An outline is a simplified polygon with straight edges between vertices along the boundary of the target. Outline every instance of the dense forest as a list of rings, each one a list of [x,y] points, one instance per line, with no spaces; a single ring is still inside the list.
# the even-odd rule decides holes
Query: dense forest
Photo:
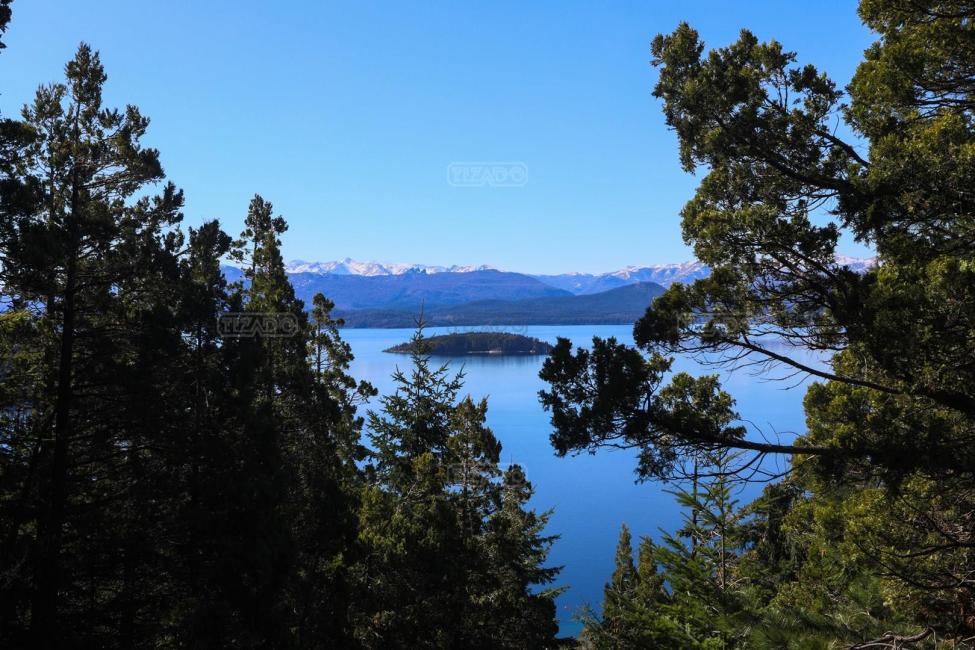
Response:
[[[693,283],[670,285],[634,325],[635,347],[600,338],[583,350],[561,339],[544,364],[541,403],[551,414],[554,453],[633,449],[639,481],[663,481],[686,513],[682,527],[664,534],[622,528],[604,599],[579,615],[586,626],[579,640],[558,639],[554,602],[562,587],[546,556],[555,538],[529,503],[533,488],[521,467],[500,464],[501,445],[486,424],[487,403],[463,396],[463,376],[433,362],[421,327],[410,344],[410,361],[386,396],[350,375],[351,352],[332,302],[320,293],[305,305],[288,281],[280,249],[288,223],[256,194],[237,238],[213,221],[182,228],[183,194],[164,172],[159,151],[141,145],[150,121],[134,106],[108,107],[101,100],[108,78],[96,50],[83,42],[59,82],[42,84],[19,116],[0,115],[0,648],[644,648],[682,649],[975,648],[975,120],[975,7],[962,0],[861,0],[860,17],[878,36],[845,90],[775,41],[761,42],[747,30],[731,45],[709,51],[689,24],[654,39],[651,48],[665,119],[677,134],[682,168],[706,172],[681,215],[684,237],[712,274]],[[805,395],[806,432],[794,440],[761,439],[740,416],[716,377],[670,372],[674,355],[816,378]],[[877,250],[879,264],[859,274],[835,264],[839,236],[849,235]],[[823,353],[828,366],[807,366],[770,339]],[[741,481],[765,482],[761,498],[743,505],[735,497]],[[12,0],[0,0],[0,37],[17,24]],[[220,266],[229,259],[244,269],[241,281],[228,282]]]

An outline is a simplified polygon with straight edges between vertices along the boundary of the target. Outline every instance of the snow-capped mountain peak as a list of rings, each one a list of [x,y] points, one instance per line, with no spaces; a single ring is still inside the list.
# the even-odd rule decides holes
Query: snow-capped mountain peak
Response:
[[[599,274],[572,272],[554,275],[531,275],[546,284],[578,294],[598,292],[625,285],[640,282],[652,282],[666,287],[676,282],[689,283],[708,275],[711,269],[705,264],[695,259],[686,262],[627,266],[618,270]],[[465,273],[498,269],[487,265],[455,265],[449,266],[361,261],[346,258],[338,261],[321,262],[291,261],[285,268],[289,274],[377,276],[394,276],[410,274]],[[876,258],[858,258],[837,254],[836,263],[862,273],[877,264]]]
[[[643,266],[628,266],[614,272],[603,274],[607,276],[636,281],[651,281],[665,285],[680,280],[695,279],[708,274],[708,267],[703,263],[696,261],[691,261],[680,263],[658,264]]]
[[[625,285],[640,282],[651,282],[666,287],[678,282],[687,284],[709,275],[710,269],[705,263],[695,260],[684,262],[635,266],[631,265],[618,270],[600,274],[595,274],[572,272],[555,275],[536,275],[535,277],[545,283],[577,294],[588,294],[597,293]],[[876,258],[859,258],[837,255],[836,263],[862,273],[877,264]]]
[[[494,270],[494,268],[486,265],[467,265],[437,266],[417,264],[391,263],[384,263],[372,261],[361,262],[348,258],[339,261],[319,262],[309,262],[302,260],[293,260],[286,265],[286,271],[291,274],[302,273],[345,275],[376,276],[401,275],[407,273],[423,273],[428,274],[448,272],[455,273],[461,273],[486,270]]]
[[[878,263],[877,257],[861,258],[838,254],[834,257],[837,265],[846,267],[858,272],[863,272],[877,265]]]

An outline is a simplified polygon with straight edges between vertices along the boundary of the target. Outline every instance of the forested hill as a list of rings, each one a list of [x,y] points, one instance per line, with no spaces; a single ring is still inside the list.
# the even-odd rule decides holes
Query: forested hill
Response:
[[[642,315],[653,299],[665,290],[655,283],[639,283],[596,294],[576,296],[568,295],[519,300],[481,300],[453,306],[434,306],[425,308],[423,314],[425,323],[430,326],[509,325],[620,324],[632,323]],[[336,313],[344,319],[347,327],[413,327],[419,312],[410,310],[384,309],[343,310]]]

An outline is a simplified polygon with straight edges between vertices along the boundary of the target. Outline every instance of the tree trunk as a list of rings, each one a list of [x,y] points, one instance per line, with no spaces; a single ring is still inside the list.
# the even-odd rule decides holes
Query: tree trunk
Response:
[[[46,650],[58,647],[60,636],[57,626],[58,594],[62,580],[60,559],[67,490],[68,447],[71,434],[71,413],[73,397],[72,372],[75,339],[76,315],[75,300],[79,243],[78,207],[80,203],[76,161],[72,176],[71,205],[67,220],[68,243],[61,340],[59,351],[54,426],[54,436],[47,512],[39,528],[34,593],[31,617],[31,627],[36,649]]]

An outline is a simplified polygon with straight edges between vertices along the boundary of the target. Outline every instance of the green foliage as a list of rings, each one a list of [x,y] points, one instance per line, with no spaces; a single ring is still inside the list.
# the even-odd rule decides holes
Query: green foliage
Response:
[[[633,561],[633,550],[630,531],[625,524],[621,527],[620,537],[616,551],[614,571],[610,581],[604,588],[603,617],[607,621],[615,621],[622,613],[624,607],[625,599],[630,596],[638,583],[637,571]]]
[[[469,354],[528,355],[546,355],[551,352],[552,346],[545,342],[535,338],[511,333],[497,332],[464,332],[431,337],[426,340],[430,354],[440,356],[464,356]],[[388,348],[385,352],[410,353],[410,343],[405,343]]]
[[[10,5],[12,4],[12,0],[0,0],[0,35],[2,35],[6,30],[12,15],[12,11]],[[7,46],[0,40],[0,49],[3,49]]]
[[[688,286],[673,284],[634,326],[637,349],[598,340],[589,352],[560,343],[543,370],[543,404],[552,411],[553,444],[560,455],[616,445],[640,450],[639,477],[687,477],[690,460],[726,449],[747,452],[731,470],[746,478],[768,453],[792,456],[792,476],[755,505],[738,567],[752,622],[734,623],[724,642],[747,637],[749,647],[970,647],[975,630],[975,593],[971,584],[975,512],[975,410],[971,334],[975,327],[971,188],[975,182],[973,8],[966,2],[861,1],[860,17],[878,35],[846,90],[775,41],[762,42],[746,29],[733,44],[707,51],[697,32],[686,24],[653,40],[651,50],[659,75],[654,91],[680,144],[680,162],[686,171],[705,170],[697,191],[681,212],[684,239],[713,274]],[[715,380],[676,374],[666,382],[667,355],[678,354],[816,377],[805,398],[807,433],[788,443],[751,439]],[[876,249],[878,264],[860,274],[837,262],[836,244],[844,233]],[[828,366],[809,365],[792,347],[821,352]],[[665,543],[677,560],[681,549]]]
[[[551,411],[554,430],[550,440],[559,455],[608,446],[640,449],[637,476],[642,480],[679,475],[689,454],[706,453],[727,444],[750,444],[743,440],[744,429],[738,422],[733,399],[719,387],[716,375],[695,378],[683,372],[674,374],[669,385],[662,384],[672,362],[657,353],[646,359],[637,351],[611,338],[606,340],[594,338],[591,350],[580,347],[573,353],[569,340],[560,338],[539,374],[550,386],[550,390],[539,391],[543,407]]]
[[[585,615],[587,641],[595,648],[751,648],[748,632],[755,613],[751,610],[738,569],[740,558],[745,549],[743,519],[746,513],[738,509],[732,496],[728,478],[723,473],[729,466],[728,459],[720,455],[699,459],[687,488],[679,488],[671,492],[684,510],[683,525],[673,533],[662,533],[662,544],[655,547],[648,537],[640,543],[638,566],[634,566],[629,531],[623,526],[612,580],[606,587],[601,617],[591,611]]]
[[[14,648],[267,648],[448,647],[546,648],[555,644],[554,590],[541,590],[559,571],[544,565],[552,538],[542,534],[548,517],[528,508],[531,489],[519,467],[499,468],[500,445],[485,424],[487,403],[456,399],[461,382],[417,352],[411,374],[398,373],[401,390],[383,399],[384,415],[371,415],[373,451],[361,444],[365,420],[358,410],[377,391],[347,373],[353,358],[327,297],[316,295],[309,313],[296,297],[284,270],[279,242],[287,224],[260,195],[251,200],[241,237],[234,241],[215,220],[181,232],[183,195],[170,183],[151,196],[147,185],[164,179],[158,152],[140,145],[149,123],[133,105],[117,111],[101,105],[106,75],[95,51],[83,44],[66,68],[67,83],[42,86],[20,122],[0,121],[0,646]],[[228,284],[219,267],[228,257],[241,263],[247,283]],[[231,327],[242,315],[260,322],[261,328],[243,331]],[[0,22],[8,16],[9,2],[0,2]]]
[[[364,491],[359,539],[369,549],[358,579],[369,586],[366,599],[358,604],[360,641],[364,647],[398,647],[545,648],[555,646],[554,601],[557,590],[534,591],[536,587],[552,582],[559,570],[543,566],[553,538],[541,534],[549,514],[536,515],[527,505],[533,490],[519,467],[513,466],[502,472],[499,466],[501,445],[485,425],[487,403],[456,399],[462,386],[462,375],[451,375],[447,365],[432,366],[421,324],[410,343],[412,369],[395,373],[396,392],[381,398],[382,412],[369,413],[369,429],[373,446],[368,473],[374,478]]]
[[[377,394],[376,390],[369,382],[357,381],[347,373],[354,358],[349,344],[341,339],[339,328],[344,324],[340,319],[336,319],[331,315],[335,305],[322,294],[315,294],[310,317],[312,330],[309,338],[308,353],[316,381],[315,390],[321,393],[319,403],[331,406],[336,410],[330,414],[335,421],[341,422],[344,435],[337,437],[338,451],[348,461],[359,461],[365,458],[366,452],[360,441],[361,431],[364,421],[357,411],[358,407]]]

